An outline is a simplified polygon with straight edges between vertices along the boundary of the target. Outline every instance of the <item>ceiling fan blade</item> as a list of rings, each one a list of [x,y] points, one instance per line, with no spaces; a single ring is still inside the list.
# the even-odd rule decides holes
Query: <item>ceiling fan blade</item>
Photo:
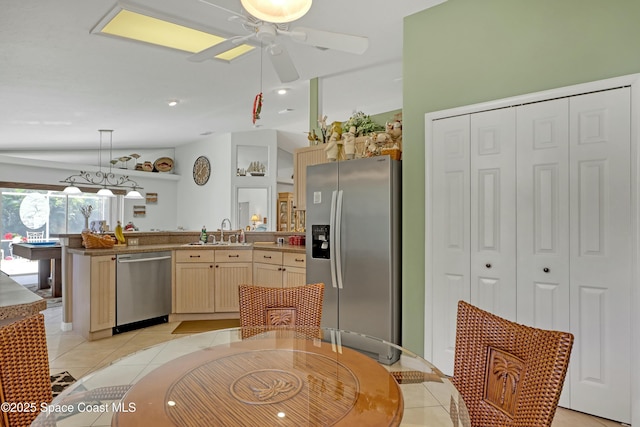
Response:
[[[245,36],[240,36],[232,37],[222,42],[203,50],[188,57],[188,60],[194,62],[202,62],[209,59],[216,59],[215,57],[223,53],[236,47],[241,43],[254,36],[252,34]]]
[[[360,36],[329,32],[305,27],[297,27],[288,32],[281,32],[290,35],[293,40],[305,44],[311,45],[316,47],[342,51],[355,54],[362,54],[368,49],[368,38]]]
[[[275,70],[281,82],[284,83],[290,82],[299,79],[299,75],[291,58],[287,50],[281,45],[271,45],[267,47],[268,53]]]

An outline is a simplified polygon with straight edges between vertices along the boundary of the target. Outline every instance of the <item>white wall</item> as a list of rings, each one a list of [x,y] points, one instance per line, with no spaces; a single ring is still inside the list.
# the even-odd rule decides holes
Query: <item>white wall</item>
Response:
[[[177,185],[177,208],[178,212],[177,225],[183,227],[187,230],[200,230],[203,225],[209,230],[219,229],[223,218],[231,218],[231,170],[235,171],[231,164],[231,134],[214,135],[197,142],[176,147],[176,173],[182,175]],[[212,171],[208,182],[201,187],[194,183],[192,176],[192,168],[195,160],[202,155],[207,157],[211,164]]]

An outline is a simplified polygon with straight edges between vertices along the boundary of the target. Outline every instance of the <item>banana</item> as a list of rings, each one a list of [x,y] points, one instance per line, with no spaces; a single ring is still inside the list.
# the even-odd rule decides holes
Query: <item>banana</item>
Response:
[[[119,222],[118,220],[117,225],[115,228],[115,236],[119,244],[124,244],[126,240],[123,234],[123,231],[120,220]]]

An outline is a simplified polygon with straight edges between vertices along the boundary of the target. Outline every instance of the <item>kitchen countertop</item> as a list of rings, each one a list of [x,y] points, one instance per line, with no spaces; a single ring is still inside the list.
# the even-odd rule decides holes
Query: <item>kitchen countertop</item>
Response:
[[[297,253],[306,253],[305,246],[293,245],[283,244],[285,245],[278,245],[274,242],[253,242],[255,243],[220,245],[191,245],[183,243],[169,243],[141,245],[116,245],[112,248],[102,249],[68,248],[68,253],[88,256],[111,255],[134,253],[140,253],[173,250],[249,250],[253,249]]]

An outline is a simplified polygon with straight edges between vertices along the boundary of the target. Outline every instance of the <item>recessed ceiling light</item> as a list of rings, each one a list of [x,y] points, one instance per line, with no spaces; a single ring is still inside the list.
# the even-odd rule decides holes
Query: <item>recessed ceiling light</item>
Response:
[[[277,113],[280,114],[285,114],[293,111],[295,110],[291,108],[288,108],[281,110]]]
[[[168,103],[168,105],[172,107],[177,105],[180,102],[177,100],[169,100]]]
[[[277,89],[277,93],[280,95],[283,95],[287,93],[288,91],[287,89],[283,88],[278,90]]]

